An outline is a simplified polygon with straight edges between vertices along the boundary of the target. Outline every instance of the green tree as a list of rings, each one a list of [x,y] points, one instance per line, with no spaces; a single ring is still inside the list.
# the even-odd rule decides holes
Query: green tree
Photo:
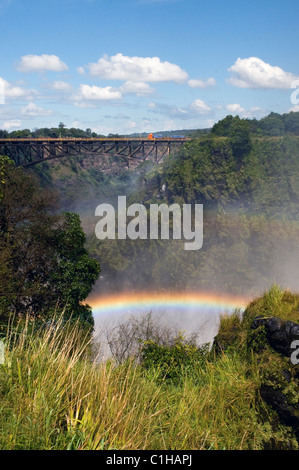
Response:
[[[285,124],[283,118],[280,114],[272,112],[267,116],[259,121],[259,126],[262,131],[263,134],[269,136],[281,136],[285,134]]]
[[[230,141],[234,155],[238,161],[238,162],[242,162],[245,156],[249,154],[251,149],[252,144],[251,143],[251,139],[249,129],[249,125],[247,121],[242,119],[236,119],[232,124],[229,135]]]
[[[285,125],[285,129],[286,133],[298,135],[299,133],[299,112],[291,112],[287,114],[284,114],[283,116]]]
[[[93,319],[90,307],[83,303],[87,297],[100,272],[100,267],[98,262],[88,256],[88,252],[85,248],[85,236],[81,227],[79,216],[71,213],[59,214],[57,210],[57,201],[54,193],[41,189],[33,176],[26,173],[20,168],[15,168],[11,162],[1,156],[0,163],[1,176],[0,231],[1,266],[0,273],[0,315],[5,318],[11,310],[21,315],[27,313],[44,320],[48,320],[58,306],[65,311],[65,317],[79,318],[84,324],[93,327]]]
[[[230,135],[230,131],[232,124],[234,121],[234,119],[232,115],[228,115],[223,119],[216,123],[214,125],[211,130],[211,134],[218,136],[226,136],[226,137]]]
[[[58,126],[59,132],[59,137],[65,137],[66,135],[66,125],[62,122],[60,122]]]
[[[31,131],[29,129],[26,129],[22,130],[12,131],[9,136],[11,138],[27,138],[31,137]]]
[[[100,271],[98,262],[90,257],[85,247],[86,238],[81,226],[79,215],[72,213],[66,213],[62,216],[60,228],[54,231],[53,238],[53,246],[56,248],[57,256],[49,277],[49,281],[52,286],[53,292],[59,300],[61,305],[66,306],[66,311],[68,315],[73,315],[80,318],[83,322],[93,323],[90,307],[81,303],[88,297],[92,287],[99,275]]]

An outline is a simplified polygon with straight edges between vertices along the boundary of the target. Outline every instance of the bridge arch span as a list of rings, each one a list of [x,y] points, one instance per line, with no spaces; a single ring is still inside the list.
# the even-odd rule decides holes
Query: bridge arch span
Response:
[[[117,157],[126,161],[129,168],[131,165],[135,166],[147,160],[150,160],[157,164],[163,161],[164,157],[177,149],[186,142],[189,138],[157,138],[152,139],[108,138],[40,138],[36,139],[28,138],[19,138],[15,139],[0,139],[0,154],[6,155],[14,161],[16,166],[29,167],[33,165],[53,159],[65,158],[73,156],[92,155],[96,157]]]

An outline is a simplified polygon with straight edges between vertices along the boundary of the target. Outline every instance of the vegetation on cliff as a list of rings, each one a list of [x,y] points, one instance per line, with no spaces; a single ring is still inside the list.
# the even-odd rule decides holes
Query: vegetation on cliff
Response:
[[[243,130],[247,122],[241,124],[241,133],[235,128],[233,137],[215,137],[211,135],[188,142],[178,154],[170,156],[161,166],[151,169],[140,175],[139,182],[129,186],[128,203],[141,202],[149,209],[151,203],[162,204],[203,204],[204,216],[204,232],[203,247],[197,252],[186,252],[180,240],[139,240],[135,241],[111,240],[97,241],[93,230],[97,220],[92,213],[85,213],[86,224],[89,228],[88,240],[89,248],[101,261],[108,288],[112,279],[126,285],[129,279],[136,286],[146,283],[154,287],[193,288],[204,290],[222,291],[255,295],[277,282],[295,289],[299,263],[297,247],[299,239],[299,139],[294,136],[287,136],[276,139],[259,139]],[[97,203],[110,201],[107,196],[96,201],[89,211],[94,211]]]

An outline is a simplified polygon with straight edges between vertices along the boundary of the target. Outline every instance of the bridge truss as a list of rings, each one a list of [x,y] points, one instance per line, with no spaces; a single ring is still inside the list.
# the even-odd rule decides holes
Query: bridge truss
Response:
[[[18,138],[16,139],[0,139],[0,155],[5,155],[14,160],[16,166],[28,167],[48,160],[74,156],[92,155],[96,157],[118,157],[126,161],[128,167],[137,165],[146,160],[150,160],[156,163],[162,162],[164,157],[177,149],[189,139],[185,138],[165,138],[149,139],[109,138],[40,138],[36,139],[26,138]]]

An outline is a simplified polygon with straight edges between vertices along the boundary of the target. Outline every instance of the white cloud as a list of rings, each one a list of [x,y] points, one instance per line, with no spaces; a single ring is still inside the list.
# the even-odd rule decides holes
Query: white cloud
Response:
[[[155,90],[148,85],[148,84],[144,82],[126,81],[120,88],[121,92],[125,94],[135,94],[138,96],[147,96],[153,94]]]
[[[160,114],[170,116],[171,118],[182,119],[189,119],[190,117],[190,110],[186,108],[182,108],[175,105],[170,105],[161,103],[157,103],[151,102],[148,106],[149,111],[156,114]]]
[[[14,99],[21,97],[23,97],[25,94],[25,90],[18,86],[12,86],[9,82],[2,78],[0,78],[1,87],[4,91],[5,98],[9,98]]]
[[[107,135],[108,135],[111,133],[115,133],[119,130],[114,128],[116,127],[109,127],[99,124],[95,125],[91,125],[90,127],[93,133],[94,132],[98,134]]]
[[[193,110],[200,114],[206,114],[211,112],[211,108],[202,100],[200,99],[196,99],[196,100],[192,102],[190,106],[192,110]]]
[[[30,54],[22,57],[18,66],[18,70],[22,72],[39,72],[52,71],[59,72],[67,70],[68,66],[63,62],[61,60],[58,56],[54,55],[49,55],[45,54],[39,55]]]
[[[85,84],[81,84],[79,88],[79,92],[82,98],[82,99],[91,100],[111,100],[120,99],[122,96],[120,91],[116,90],[109,86],[105,87],[91,86]]]
[[[95,107],[94,102],[103,101],[108,101],[121,99],[122,95],[120,91],[109,86],[105,87],[91,86],[85,84],[81,84],[77,93],[74,94],[71,99],[77,107]]]
[[[227,111],[234,114],[243,114],[247,111],[239,104],[230,104],[226,106]]]
[[[231,72],[231,76],[227,82],[236,87],[258,89],[286,89],[290,88],[292,83],[297,77],[291,73],[286,72],[278,66],[273,66],[255,57],[252,57],[244,59],[238,58],[234,65],[227,70]]]
[[[149,112],[156,114],[160,114],[170,116],[168,117],[183,120],[188,120],[193,119],[198,117],[198,115],[202,115],[211,114],[212,110],[205,102],[200,99],[193,101],[189,106],[185,107],[180,107],[175,105],[171,105],[159,103],[152,102],[148,104]]]
[[[137,123],[134,121],[128,121],[125,125],[126,128],[130,130],[135,129],[137,127]]]
[[[42,108],[37,106],[35,103],[31,102],[26,106],[22,107],[21,110],[22,115],[33,117],[42,116],[48,116],[53,114],[53,111],[49,110],[46,110]]]
[[[15,100],[20,98],[27,99],[32,99],[33,96],[37,94],[35,90],[27,90],[19,86],[15,86],[10,83],[4,79],[0,77],[0,84],[1,92],[3,93],[4,97],[4,101],[9,100]]]
[[[54,81],[51,86],[51,88],[57,91],[62,92],[67,92],[71,90],[72,88],[72,87],[69,83],[62,81]]]
[[[77,72],[82,75],[86,74],[85,73],[85,69],[84,68],[80,66],[80,67],[77,68]]]
[[[22,122],[20,120],[16,119],[14,120],[10,120],[3,123],[1,127],[2,127],[3,130],[7,130],[8,131],[14,128],[21,128]]]
[[[267,111],[266,110],[259,107],[251,107],[248,111],[239,104],[229,104],[225,106],[225,108],[230,114],[234,115],[238,115],[242,117],[243,118],[251,118],[249,119],[256,118],[261,118],[261,117],[266,115]]]
[[[253,107],[244,113],[243,117],[249,119],[260,119],[263,117],[264,117],[269,114],[269,110],[267,110],[257,107]]]
[[[83,129],[84,125],[81,121],[77,120],[73,121],[70,125],[70,128],[79,128]]]
[[[105,55],[96,62],[89,64],[90,75],[104,79],[141,82],[164,82],[168,81],[183,82],[188,79],[188,74],[177,65],[167,62],[162,62],[159,57],[129,57],[119,53],[114,56],[109,57]]]
[[[198,79],[192,79],[188,80],[188,85],[192,88],[205,88],[212,87],[216,85],[216,81],[214,78],[210,78],[206,80],[206,81]]]
[[[177,127],[176,121],[174,120],[168,120],[164,121],[163,120],[160,124],[159,122],[159,130],[162,131],[167,131],[172,129],[176,129]]]

